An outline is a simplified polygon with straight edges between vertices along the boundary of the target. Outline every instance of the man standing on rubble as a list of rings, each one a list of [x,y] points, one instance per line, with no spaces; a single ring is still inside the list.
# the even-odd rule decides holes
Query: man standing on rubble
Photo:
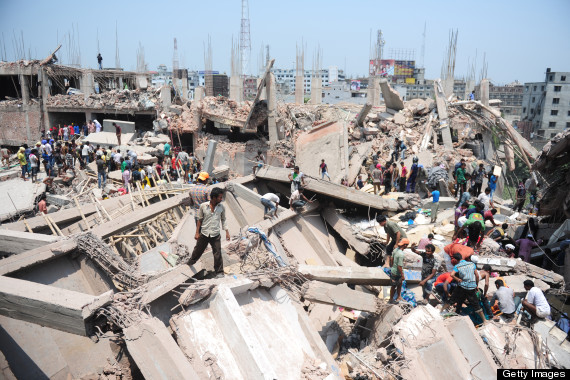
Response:
[[[230,242],[230,234],[226,222],[226,213],[224,205],[222,204],[223,192],[222,188],[215,188],[211,190],[210,201],[205,202],[200,205],[198,215],[195,238],[197,241],[188,265],[193,266],[200,258],[209,244],[212,248],[214,259],[214,270],[217,277],[222,277],[224,273],[223,268],[223,262],[221,250],[221,236],[220,223],[222,228],[226,232],[226,240]]]
[[[196,224],[198,223],[198,215],[199,209],[201,204],[207,202],[210,198],[210,189],[208,189],[207,182],[209,178],[209,174],[206,172],[201,172],[198,176],[196,185],[190,188],[189,193],[189,203],[194,210],[194,216]]]
[[[429,194],[428,192],[428,197],[432,197],[431,212],[431,216],[430,223],[435,223],[437,220],[437,216],[439,208],[439,205],[440,193],[435,186]]]
[[[113,121],[113,125],[115,128],[116,136],[118,143],[117,145],[120,146],[121,144],[121,137],[122,131],[121,127],[114,122]]]
[[[184,183],[188,183],[189,181],[190,169],[190,158],[187,152],[188,149],[184,149],[186,150],[182,150],[178,153],[177,160],[180,161],[182,169],[184,173]]]
[[[473,196],[478,196],[481,192],[483,181],[483,180],[485,176],[484,163],[480,163],[478,169],[473,171],[472,176],[472,177],[474,181],[474,192]]]
[[[319,166],[319,171],[321,174],[322,180],[324,180],[324,175],[325,177],[326,175],[330,182],[331,180],[331,179],[328,173],[328,167],[323,158],[321,161],[321,163]]]
[[[415,193],[416,181],[419,169],[418,162],[419,160],[417,156],[413,156],[413,163],[408,174],[407,181],[406,189],[406,193]]]
[[[408,238],[403,238],[398,242],[397,247],[394,251],[394,255],[391,258],[391,268],[390,277],[391,281],[390,296],[389,304],[397,304],[398,302],[403,300],[401,296],[401,291],[402,285],[404,278],[403,266],[404,260],[404,254],[403,250],[408,246],[409,242]]]
[[[455,173],[457,182],[457,186],[455,196],[458,197],[458,194],[462,194],[467,191],[466,190],[466,166],[464,160],[459,168],[458,167]]]
[[[102,69],[102,61],[103,59],[100,53],[99,52],[97,56],[98,66],[101,71]]]
[[[386,254],[391,261],[392,252],[401,239],[406,238],[407,240],[407,235],[400,226],[396,223],[392,221],[388,221],[385,215],[377,215],[376,220],[382,228],[383,227],[387,235],[387,238],[385,243],[386,247]],[[393,264],[390,261],[389,265]]]
[[[98,188],[100,189],[105,187],[106,183],[106,172],[105,161],[103,158],[103,153],[100,149],[98,152],[97,150],[97,158],[96,162],[98,174]]]
[[[372,176],[374,189],[374,193],[375,195],[379,193],[381,189],[380,188],[383,181],[381,167],[382,166],[378,163],[375,168],[372,172],[371,174]]]
[[[518,211],[519,213],[523,210],[524,204],[526,200],[526,190],[525,185],[526,179],[522,179],[524,180],[520,182],[516,191],[516,203],[514,207],[514,210]]]
[[[293,172],[291,172],[288,176],[288,177],[291,182],[291,193],[292,193],[297,190],[301,187],[305,187],[304,173],[300,171],[299,167],[295,165]]]
[[[401,168],[401,172],[399,175],[399,183],[396,191],[400,192],[404,192],[406,188],[406,182],[408,171],[406,166],[405,165],[404,161],[400,161]]]
[[[429,301],[429,297],[432,291],[433,285],[436,279],[436,272],[440,265],[439,260],[434,256],[435,250],[435,246],[432,244],[426,244],[424,252],[418,251],[414,245],[412,245],[412,251],[422,257],[423,263],[422,262],[421,277],[422,279],[419,284],[422,288],[423,297],[425,305]]]
[[[456,253],[453,258],[459,262],[454,267],[451,276],[459,285],[454,291],[450,300],[443,305],[442,309],[442,313],[445,313],[446,309],[452,304],[456,303],[456,314],[460,313],[463,302],[467,299],[470,305],[479,316],[484,323],[487,322],[476,294],[477,290],[477,285],[479,281],[479,275],[474,264],[463,259],[460,254]]]
[[[491,188],[487,187],[483,193],[479,194],[478,199],[483,205],[484,207],[483,211],[486,211],[491,209],[494,208],[494,207],[491,195]]]

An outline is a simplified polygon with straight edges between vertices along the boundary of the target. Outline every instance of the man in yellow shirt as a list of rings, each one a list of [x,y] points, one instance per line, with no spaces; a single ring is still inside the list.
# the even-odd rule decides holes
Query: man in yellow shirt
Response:
[[[27,170],[27,161],[25,155],[25,149],[24,147],[20,147],[17,156],[22,171],[21,174],[21,178],[25,180],[26,182],[25,174],[26,176]]]

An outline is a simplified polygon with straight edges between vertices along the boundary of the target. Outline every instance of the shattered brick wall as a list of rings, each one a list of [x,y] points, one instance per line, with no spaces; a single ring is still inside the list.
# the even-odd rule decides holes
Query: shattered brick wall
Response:
[[[39,105],[35,106],[32,105],[27,108],[27,112],[24,111],[24,106],[20,107],[16,106],[12,107],[4,107],[0,108],[0,143],[3,145],[20,145],[24,143],[32,143],[36,141],[40,138],[40,116],[41,114]],[[29,125],[30,137],[28,138],[26,125]]]

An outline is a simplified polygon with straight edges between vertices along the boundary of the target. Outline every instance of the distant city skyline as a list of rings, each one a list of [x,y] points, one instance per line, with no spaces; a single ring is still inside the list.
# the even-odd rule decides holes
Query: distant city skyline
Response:
[[[314,52],[320,47],[323,53],[322,67],[336,66],[350,77],[367,76],[371,47],[376,38],[376,31],[381,28],[385,42],[384,57],[389,59],[391,49],[415,49],[415,62],[420,65],[424,27],[426,23],[425,56],[426,79],[439,78],[451,28],[459,30],[455,76],[461,78],[468,75],[470,63],[476,59],[475,79],[479,81],[485,55],[488,66],[487,77],[495,84],[506,84],[517,80],[523,83],[543,80],[547,66],[554,71],[570,71],[570,25],[567,20],[570,9],[570,0],[547,0],[540,2],[506,0],[499,2],[485,0],[475,3],[465,2],[408,0],[404,6],[395,2],[362,1],[344,2],[335,0],[303,2],[294,0],[283,3],[249,0],[252,48],[250,62],[250,74],[257,74],[261,55],[265,59],[264,45],[270,45],[271,57],[276,59],[275,67],[286,69],[295,68],[296,45],[305,45],[305,69],[311,69]],[[196,3],[164,1],[112,2],[107,0],[91,3],[64,1],[46,2],[37,0],[5,1],[0,2],[0,56],[10,61],[18,59],[16,45],[20,44],[23,37],[26,58],[43,59],[60,43],[64,44],[58,55],[61,64],[70,64],[79,52],[82,67],[96,68],[97,45],[99,44],[105,67],[115,67],[115,26],[118,34],[120,64],[126,70],[136,70],[139,42],[144,49],[148,70],[155,70],[161,63],[172,69],[174,37],[178,40],[180,67],[196,70],[204,70],[204,46],[210,35],[213,52],[213,69],[230,74],[231,41],[239,42],[241,10],[241,0]]]

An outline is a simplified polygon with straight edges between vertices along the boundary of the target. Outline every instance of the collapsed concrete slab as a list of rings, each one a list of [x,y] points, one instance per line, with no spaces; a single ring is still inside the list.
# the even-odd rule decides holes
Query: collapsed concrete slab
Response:
[[[346,127],[341,123],[325,122],[298,136],[296,144],[296,159],[297,163],[304,171],[308,175],[319,178],[319,164],[323,158],[327,165],[329,174],[333,183],[339,183],[342,178],[346,176],[346,170],[348,167],[348,137]]]
[[[111,303],[113,296],[113,291],[109,291],[99,296],[94,296],[86,294],[8,277],[0,276],[0,314],[10,317],[69,332],[74,334],[87,335],[91,333],[91,329],[87,323],[97,309]]]
[[[161,321],[156,318],[146,319],[123,330],[126,340],[127,347],[130,354],[136,362],[144,377],[148,379],[186,379],[190,380],[199,378],[193,368],[168,331],[166,327]]]
[[[303,287],[303,296],[306,300],[333,305],[345,307],[356,310],[372,312],[376,312],[378,308],[377,305],[377,297],[373,295],[351,289],[345,284],[333,285],[318,281],[307,281]]]
[[[61,240],[50,244],[14,255],[11,256],[0,261],[0,275],[4,275],[21,270],[26,268],[44,263],[71,252],[77,248],[76,242],[72,240]]]
[[[314,178],[306,178],[305,190],[329,196],[339,200],[348,202],[378,210],[399,211],[403,210],[397,201],[380,197],[338,184],[331,183],[327,180],[322,180]],[[288,176],[291,170],[273,167],[267,167],[259,170],[256,175],[260,178],[279,182],[290,183]]]
[[[300,379],[306,357],[325,363],[324,368],[329,372],[332,379],[339,379],[339,371],[322,340],[310,325],[307,317],[278,285],[270,289],[254,288],[241,282],[239,287],[232,287],[228,284],[218,286],[217,292],[207,301],[190,306],[186,312],[173,317],[170,324],[179,343],[186,356],[194,358],[195,367],[201,378],[218,377],[238,379]]]
[[[6,256],[20,253],[47,245],[55,242],[59,240],[59,237],[47,235],[24,232],[5,230],[0,230],[0,256],[4,255]]]
[[[390,285],[390,279],[381,268],[371,267],[335,267],[308,265],[299,265],[298,268],[299,273],[309,280],[314,280],[324,282],[331,284],[341,284],[343,283],[359,285],[378,285],[385,286]]]

